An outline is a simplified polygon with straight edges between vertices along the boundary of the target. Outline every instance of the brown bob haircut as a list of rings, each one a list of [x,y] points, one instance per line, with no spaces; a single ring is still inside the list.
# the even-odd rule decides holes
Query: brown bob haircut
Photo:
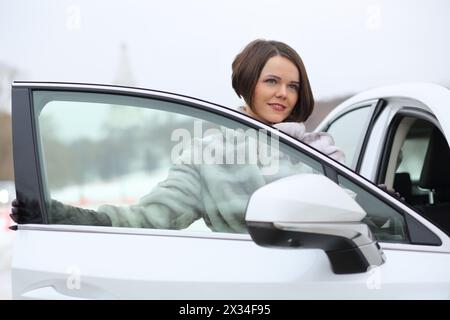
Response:
[[[298,100],[290,116],[283,121],[290,121],[303,122],[311,115],[314,105],[314,100],[311,88],[305,67],[298,53],[288,45],[282,42],[257,39],[248,44],[241,53],[236,56],[232,64],[232,86],[238,96],[243,98],[249,107],[253,110],[253,94],[262,70],[268,60],[275,56],[281,56],[286,58],[292,62],[298,69],[300,78],[300,85],[298,95]]]

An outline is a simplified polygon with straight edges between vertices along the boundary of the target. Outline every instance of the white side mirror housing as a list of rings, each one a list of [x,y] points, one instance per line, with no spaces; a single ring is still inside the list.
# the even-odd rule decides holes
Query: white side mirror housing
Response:
[[[337,185],[329,179],[321,175],[313,174],[300,174],[281,179],[260,188],[252,195],[247,208],[246,215],[246,220],[254,220],[254,218],[261,222],[272,222],[276,216],[277,222],[300,222],[304,223],[309,222],[359,222],[367,215],[361,207],[350,195],[350,190],[345,190]]]
[[[253,193],[249,201],[246,213],[246,224],[252,238],[258,245],[272,247],[311,248],[323,249],[328,255],[334,272],[340,274],[366,272],[370,266],[377,266],[384,263],[385,257],[380,247],[373,237],[367,225],[361,221],[366,215],[365,210],[354,200],[355,194],[349,190],[345,190],[328,178],[317,174],[300,174],[281,179],[262,187]]]

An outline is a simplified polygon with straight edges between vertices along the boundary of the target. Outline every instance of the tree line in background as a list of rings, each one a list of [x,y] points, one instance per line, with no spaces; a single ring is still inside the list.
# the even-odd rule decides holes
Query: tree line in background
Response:
[[[172,149],[180,141],[171,141],[172,134],[177,129],[182,128],[190,132],[191,136],[194,136],[194,118],[189,118],[179,121],[168,117],[164,125],[153,125],[148,121],[141,121],[127,127],[115,126],[111,123],[105,122],[103,126],[104,136],[100,139],[79,138],[71,141],[62,139],[53,128],[51,116],[47,115],[46,120],[40,123],[44,161],[46,169],[47,181],[50,191],[74,185],[82,186],[97,181],[110,181],[132,173],[141,172],[146,172],[150,174],[162,168],[170,167]],[[218,128],[215,124],[204,122],[203,129]]]

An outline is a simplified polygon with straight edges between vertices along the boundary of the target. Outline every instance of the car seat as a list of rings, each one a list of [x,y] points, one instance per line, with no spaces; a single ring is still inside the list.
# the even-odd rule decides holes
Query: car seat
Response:
[[[412,183],[409,172],[399,172],[395,174],[393,186],[394,190],[398,192],[405,200],[406,202],[411,204],[412,202]]]
[[[450,185],[450,148],[444,136],[439,129],[434,128],[431,134],[430,140],[426,154],[419,182],[419,187],[431,190],[433,193],[434,203],[417,206],[417,209],[423,213],[423,215],[438,225],[450,235],[450,201],[449,197]]]

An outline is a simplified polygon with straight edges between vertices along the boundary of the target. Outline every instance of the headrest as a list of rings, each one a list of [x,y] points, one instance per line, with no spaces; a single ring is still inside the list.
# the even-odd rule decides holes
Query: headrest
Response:
[[[419,186],[426,189],[443,189],[450,188],[450,148],[444,136],[438,128],[434,128],[431,134],[430,140],[426,154],[419,182]]]
[[[395,174],[393,187],[396,191],[400,193],[400,195],[404,197],[406,201],[408,201],[412,195],[412,183],[409,172],[400,172]]]

